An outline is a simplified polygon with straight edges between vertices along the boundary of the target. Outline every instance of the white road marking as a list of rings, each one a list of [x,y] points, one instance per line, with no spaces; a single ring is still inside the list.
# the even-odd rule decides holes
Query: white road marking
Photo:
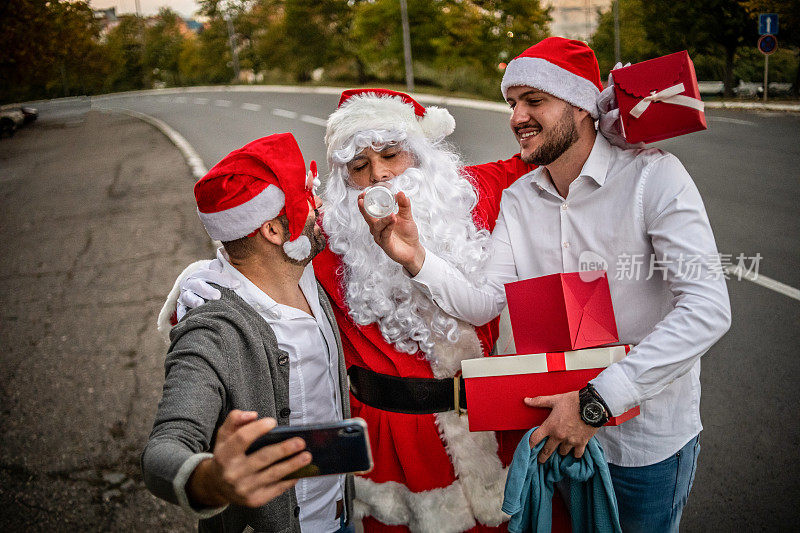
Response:
[[[187,102],[187,98],[182,96],[179,96],[174,98],[175,103],[185,103]]]
[[[755,122],[744,120],[731,118],[727,117],[707,116],[707,118],[713,122],[723,122],[735,124],[753,126],[758,126]]]
[[[293,119],[297,118],[298,114],[298,113],[291,111],[275,108],[277,109],[273,109],[272,113],[277,116]]]
[[[215,100],[214,105],[220,107],[230,107],[232,102],[229,100]]]
[[[728,265],[724,270],[732,277],[740,278],[740,273],[742,278],[794,299],[800,301],[800,290],[772,279],[761,274],[756,274],[747,271],[740,266]]]
[[[163,97],[159,97],[158,100],[160,102],[170,102],[171,98],[166,96],[161,96]]]
[[[308,123],[324,127],[327,125],[327,120],[323,119],[312,116],[306,115],[301,115],[300,120]]]
[[[193,103],[196,104],[200,105],[204,105],[209,103],[209,99],[207,98],[194,98]]]
[[[261,109],[261,105],[257,104],[249,103],[243,103],[242,105],[241,103],[241,108],[246,110],[253,111],[260,111]]]

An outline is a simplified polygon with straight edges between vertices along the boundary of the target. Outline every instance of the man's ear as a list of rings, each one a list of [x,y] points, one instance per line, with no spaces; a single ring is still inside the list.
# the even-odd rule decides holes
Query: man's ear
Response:
[[[286,238],[284,234],[285,232],[283,225],[277,218],[264,222],[258,230],[262,237],[271,243],[277,246],[281,246],[285,242]]]
[[[590,112],[582,108],[573,105],[573,111],[576,124],[578,124],[582,121],[588,117],[593,123],[595,121],[591,116]]]

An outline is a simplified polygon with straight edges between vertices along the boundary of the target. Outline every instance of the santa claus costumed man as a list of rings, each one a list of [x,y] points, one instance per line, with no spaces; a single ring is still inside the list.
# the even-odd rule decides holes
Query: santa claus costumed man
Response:
[[[460,372],[460,360],[488,355],[497,337],[496,320],[478,329],[450,318],[423,295],[415,293],[406,275],[374,242],[358,210],[357,197],[366,186],[387,181],[413,199],[423,241],[467,276],[474,276],[488,259],[488,236],[497,217],[502,190],[533,168],[516,156],[506,161],[462,168],[459,157],[441,142],[456,127],[453,117],[444,109],[423,107],[406,94],[380,89],[344,91],[337,110],[329,117],[326,139],[330,175],[324,193],[323,227],[329,238],[329,248],[313,260],[315,273],[332,300],[355,393],[351,398],[353,414],[367,420],[375,464],[373,471],[357,479],[355,514],[363,517],[365,531],[411,531],[430,532],[493,531],[508,518],[500,511],[507,464],[518,439],[508,439],[503,462],[498,457],[498,444],[493,432],[469,433],[466,416],[455,411],[453,377]],[[182,291],[180,308],[203,303],[194,293],[213,299],[202,282],[229,283],[207,262],[199,262],[184,270],[162,312],[160,330],[174,309],[179,283]]]
[[[499,526],[507,517],[499,510],[506,476],[493,432],[469,433],[466,416],[454,410],[454,377],[460,373],[460,360],[488,355],[497,337],[496,320],[479,329],[455,320],[414,290],[407,276],[375,243],[358,210],[357,196],[367,187],[385,181],[414,200],[415,214],[425,221],[419,226],[421,239],[444,254],[448,262],[473,280],[488,258],[487,238],[497,216],[502,189],[533,168],[515,158],[500,162],[463,168],[457,155],[441,142],[456,126],[446,109],[423,107],[407,95],[378,89],[344,91],[338,108],[328,119],[326,141],[330,174],[323,196],[325,203],[323,228],[329,237],[329,247],[314,261],[315,273],[332,300],[342,336],[350,376],[354,414],[367,420],[376,468],[357,480],[355,513],[364,515],[365,531],[483,531]]]

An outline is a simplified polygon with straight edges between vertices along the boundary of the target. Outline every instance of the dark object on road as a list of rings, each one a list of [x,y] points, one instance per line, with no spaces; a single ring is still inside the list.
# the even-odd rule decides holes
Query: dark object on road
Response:
[[[36,108],[28,106],[22,106],[20,109],[24,117],[24,124],[28,124],[34,122],[38,117],[38,111]]]
[[[38,118],[38,109],[30,106],[5,106],[0,109],[0,137],[5,136],[12,137],[17,130],[23,126],[33,122]]]
[[[5,109],[0,109],[0,137],[6,135],[10,137],[13,136],[17,129],[24,125],[24,114],[17,108],[9,108]]]

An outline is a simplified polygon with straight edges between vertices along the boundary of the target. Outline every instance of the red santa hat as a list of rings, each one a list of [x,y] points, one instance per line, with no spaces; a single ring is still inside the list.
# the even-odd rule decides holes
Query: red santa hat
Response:
[[[195,184],[194,190],[200,219],[210,237],[225,242],[251,235],[265,222],[285,213],[289,222],[290,239],[283,245],[288,257],[298,260],[306,258],[312,249],[308,236],[302,235],[310,209],[309,201],[313,204],[313,182],[315,165],[312,161],[312,171],[307,174],[304,161],[297,143],[291,133],[281,133],[258,139],[228,154]]]
[[[599,67],[594,53],[584,42],[557,37],[551,37],[543,40],[527,49],[508,64],[501,83],[501,90],[505,100],[508,88],[514,86],[526,86],[536,88],[589,112],[597,120],[599,113],[596,101],[602,89]]]
[[[357,132],[368,130],[401,130],[409,136],[419,136],[434,141],[441,140],[455,130],[455,120],[446,109],[433,106],[424,107],[407,94],[386,89],[369,88],[347,90],[342,93],[337,109],[328,119],[325,139],[329,164],[332,153],[343,148]]]

